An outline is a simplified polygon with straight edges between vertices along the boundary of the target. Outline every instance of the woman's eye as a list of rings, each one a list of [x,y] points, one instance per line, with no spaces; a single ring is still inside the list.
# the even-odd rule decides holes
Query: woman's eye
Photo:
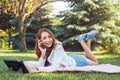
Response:
[[[48,38],[52,38],[52,36],[48,35],[50,36],[46,36],[41,39],[46,40]]]
[[[43,37],[43,40],[47,39],[45,38],[47,37]]]
[[[48,36],[48,38],[52,38],[52,36]]]

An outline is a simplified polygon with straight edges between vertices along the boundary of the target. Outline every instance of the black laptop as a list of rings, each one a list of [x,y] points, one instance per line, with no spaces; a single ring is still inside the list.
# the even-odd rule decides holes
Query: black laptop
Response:
[[[24,73],[29,73],[24,64],[23,61],[11,60],[4,60],[4,61],[8,68],[8,71],[12,72],[16,72],[26,74]]]

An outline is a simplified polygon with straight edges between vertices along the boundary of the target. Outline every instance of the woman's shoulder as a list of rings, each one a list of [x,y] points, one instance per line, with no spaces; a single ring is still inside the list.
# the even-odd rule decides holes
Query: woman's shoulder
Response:
[[[56,49],[64,47],[62,46],[62,42],[61,42],[57,40],[55,42],[56,46],[55,50]]]
[[[61,42],[57,40],[55,40],[55,44],[58,45],[62,45],[62,42]]]

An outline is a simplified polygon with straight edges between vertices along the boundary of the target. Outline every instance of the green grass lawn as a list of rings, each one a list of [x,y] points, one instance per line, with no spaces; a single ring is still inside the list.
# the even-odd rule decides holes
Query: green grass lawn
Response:
[[[32,50],[28,50],[30,51],[23,53],[18,52],[20,51],[14,50],[0,50],[0,80],[120,80],[120,74],[112,74],[102,73],[92,72],[93,73],[86,72],[59,72],[45,73],[41,72],[43,73],[26,74],[14,73],[7,72],[7,67],[3,61],[3,59],[8,59],[23,60],[23,61],[30,60],[37,60],[37,58],[34,51]],[[108,63],[120,66],[120,53],[112,54],[108,54],[104,52],[94,52],[96,56],[97,57],[100,64],[104,64]],[[75,52],[73,53],[79,54],[83,54],[83,52]],[[67,52],[68,54],[72,52]]]

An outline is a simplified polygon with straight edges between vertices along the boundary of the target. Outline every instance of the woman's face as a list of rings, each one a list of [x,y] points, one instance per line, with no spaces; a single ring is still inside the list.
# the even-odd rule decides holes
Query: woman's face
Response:
[[[42,41],[44,46],[48,48],[52,46],[53,42],[53,38],[52,37],[49,33],[44,31],[44,32],[41,33],[41,41]]]

